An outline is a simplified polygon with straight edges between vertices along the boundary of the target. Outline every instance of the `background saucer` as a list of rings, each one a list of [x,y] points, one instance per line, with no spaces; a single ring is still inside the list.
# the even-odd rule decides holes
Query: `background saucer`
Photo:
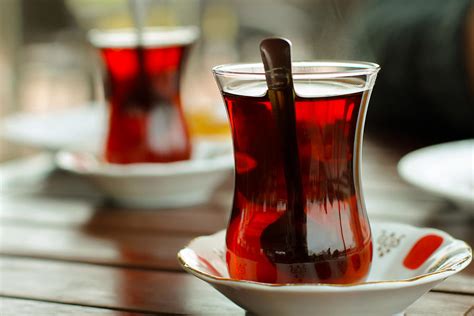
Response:
[[[408,182],[426,191],[451,200],[463,209],[470,211],[474,214],[474,139],[470,139],[431,146],[417,150],[408,154],[401,159],[398,165],[398,170],[402,178]]]
[[[56,156],[57,165],[62,169],[86,178],[108,197],[125,206],[151,208],[158,208],[181,207],[207,202],[216,188],[232,174],[234,164],[231,145],[227,142],[213,141],[199,141],[194,144],[193,155],[191,160],[180,161],[171,163],[142,163],[123,165],[106,163],[96,158],[94,154],[85,152],[65,151],[60,151]]]
[[[2,122],[2,137],[12,141],[31,146],[36,147],[44,148],[57,151],[63,149],[98,152],[101,147],[104,133],[104,126],[106,126],[106,108],[102,104],[94,103],[84,105],[42,114],[32,113],[16,113],[5,118]]]

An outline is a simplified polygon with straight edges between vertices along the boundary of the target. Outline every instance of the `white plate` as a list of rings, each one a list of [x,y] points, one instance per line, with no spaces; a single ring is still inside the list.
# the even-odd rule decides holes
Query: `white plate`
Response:
[[[195,144],[192,160],[169,163],[141,163],[125,165],[109,164],[96,159],[95,155],[83,152],[61,151],[56,156],[57,165],[63,169],[90,179],[103,193],[122,205],[134,207],[157,208],[182,207],[206,202],[215,190],[232,172],[234,163],[230,142],[220,142],[202,141]]]
[[[472,259],[472,251],[466,243],[455,239],[440,230],[425,228],[417,228],[409,225],[392,223],[372,223],[374,253],[371,270],[366,282],[346,285],[316,284],[269,284],[229,279],[225,256],[225,231],[221,231],[213,235],[196,238],[185,248],[179,252],[178,259],[185,270],[208,283],[239,306],[258,315],[372,315],[391,315],[401,313],[410,305],[432,288],[448,277],[464,269]],[[414,248],[415,244],[421,245],[428,235],[434,236],[440,242],[427,259],[419,262],[420,266],[408,268],[403,264],[405,258]]]
[[[427,191],[446,198],[450,199],[464,209],[474,212],[474,139],[466,140],[441,144],[428,147],[417,150],[408,154],[401,159],[398,165],[398,170],[400,174],[406,181]]]
[[[104,128],[106,124],[106,110],[105,106],[101,104],[92,103],[86,105],[75,107],[68,109],[50,112],[42,114],[32,113],[17,113],[7,117],[1,122],[2,137],[12,141],[32,146],[54,150],[69,149],[67,150],[90,151],[97,152],[101,147],[104,134]]]

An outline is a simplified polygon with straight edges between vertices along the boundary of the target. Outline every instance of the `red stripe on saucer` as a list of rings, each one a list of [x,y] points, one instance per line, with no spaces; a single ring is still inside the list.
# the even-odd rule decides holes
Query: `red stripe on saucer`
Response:
[[[411,249],[405,258],[403,264],[406,268],[414,270],[420,267],[431,255],[435,251],[439,248],[443,241],[443,238],[437,235],[427,235],[418,240]]]

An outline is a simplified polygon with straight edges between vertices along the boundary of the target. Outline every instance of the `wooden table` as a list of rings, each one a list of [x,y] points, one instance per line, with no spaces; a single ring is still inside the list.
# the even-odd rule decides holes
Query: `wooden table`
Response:
[[[231,302],[207,284],[182,271],[176,259],[176,252],[196,236],[212,233],[226,227],[232,194],[232,179],[223,185],[207,205],[171,210],[144,210],[119,208],[104,204],[95,190],[82,180],[53,168],[51,156],[46,154],[2,165],[2,184],[0,198],[0,265],[1,315],[65,315],[69,314],[88,315],[144,315],[148,314],[245,315],[245,311]],[[364,185],[369,214],[372,220],[380,218],[439,228],[474,245],[474,219],[456,210],[453,205],[439,198],[428,195],[402,182],[396,171],[396,163],[401,156],[415,147],[387,141],[380,143],[369,139],[364,146]],[[414,303],[407,311],[406,315],[474,315],[474,269],[472,263],[465,271],[449,279]]]

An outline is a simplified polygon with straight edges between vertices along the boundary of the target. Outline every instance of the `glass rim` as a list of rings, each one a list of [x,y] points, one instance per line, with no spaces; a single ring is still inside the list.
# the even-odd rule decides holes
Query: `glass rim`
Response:
[[[181,46],[192,44],[199,38],[200,32],[198,27],[193,25],[181,25],[177,26],[164,26],[144,27],[142,37],[143,43],[140,43],[145,47],[149,47],[153,48],[158,47]],[[132,48],[138,46],[139,42],[137,31],[132,27],[127,27],[125,28],[95,28],[88,31],[87,36],[90,43],[97,48]]]
[[[293,69],[292,74],[295,77],[325,78],[340,77],[351,77],[355,76],[376,74],[380,70],[380,66],[378,64],[371,62],[347,60],[316,60],[312,61],[302,61],[292,62]],[[265,72],[262,63],[230,63],[216,66],[212,68],[213,75],[226,76],[244,76],[265,79]],[[341,68],[341,70],[317,71],[314,68],[317,67],[328,67]],[[306,68],[313,68],[313,70],[299,71],[294,68]]]

